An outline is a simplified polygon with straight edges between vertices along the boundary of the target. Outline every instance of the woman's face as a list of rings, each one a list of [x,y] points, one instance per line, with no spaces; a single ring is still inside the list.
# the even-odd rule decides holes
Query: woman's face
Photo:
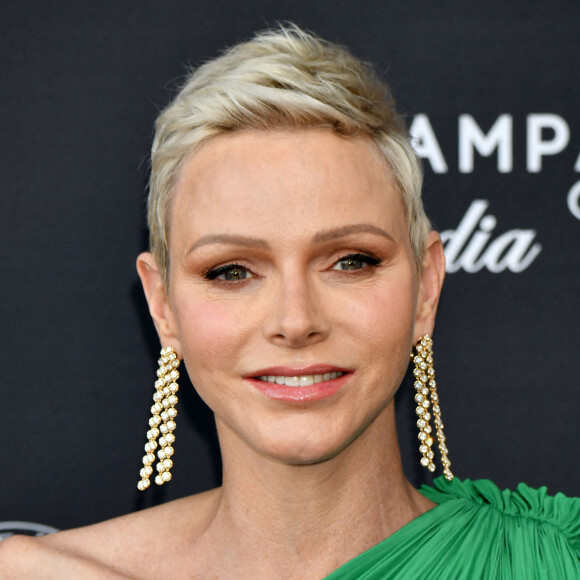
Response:
[[[214,412],[220,432],[260,453],[293,464],[314,463],[335,455],[359,434],[389,405],[404,375],[413,341],[431,330],[442,277],[442,253],[437,237],[430,236],[422,277],[416,271],[401,197],[378,152],[363,138],[342,138],[325,129],[286,131],[245,131],[212,139],[185,163],[175,188],[170,229],[170,284],[167,298],[152,255],[141,255],[139,269],[163,346],[173,346],[183,357],[194,386]]]

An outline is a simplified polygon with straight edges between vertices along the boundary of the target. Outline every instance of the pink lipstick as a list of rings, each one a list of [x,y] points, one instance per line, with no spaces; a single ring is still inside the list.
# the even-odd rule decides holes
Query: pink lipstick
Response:
[[[291,402],[306,402],[320,400],[331,396],[341,389],[353,374],[353,370],[329,365],[311,365],[309,366],[278,366],[265,368],[245,377],[255,388],[268,397],[273,399]]]

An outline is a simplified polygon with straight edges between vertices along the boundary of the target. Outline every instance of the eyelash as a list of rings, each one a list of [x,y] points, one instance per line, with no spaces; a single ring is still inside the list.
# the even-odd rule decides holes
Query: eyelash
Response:
[[[238,280],[218,280],[218,277],[234,270],[242,270],[251,274],[253,274],[249,268],[237,263],[232,263],[205,271],[203,275],[206,280],[230,283],[235,283],[244,281],[246,278]],[[354,253],[352,254],[348,254],[340,258],[332,265],[332,270],[340,263],[349,260],[365,263],[369,266],[374,267],[379,266],[383,261],[383,259],[371,255],[359,253]],[[344,269],[341,271],[346,272],[357,272],[366,268],[357,268],[352,270]]]
[[[343,256],[339,259],[333,264],[333,268],[341,262],[348,260],[359,261],[365,263],[369,266],[375,267],[380,265],[383,261],[383,259],[368,254],[358,253],[354,253]],[[354,270],[350,270],[351,272],[355,272],[365,268],[358,268]],[[349,271],[349,270],[342,270],[345,271]]]
[[[234,263],[229,264],[215,268],[210,269],[204,272],[204,277],[208,280],[216,280],[219,276],[227,273],[237,269],[252,273],[248,268],[240,264]],[[225,282],[233,282],[235,281],[223,280],[218,280]]]

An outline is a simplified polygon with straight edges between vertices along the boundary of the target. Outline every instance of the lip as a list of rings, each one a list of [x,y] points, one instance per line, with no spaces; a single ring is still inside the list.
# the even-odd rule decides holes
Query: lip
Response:
[[[275,366],[261,369],[244,377],[253,387],[269,398],[282,401],[293,402],[307,402],[320,400],[332,396],[342,388],[355,372],[351,369],[324,364],[303,366]],[[258,380],[257,376],[294,376],[322,374],[336,372],[344,373],[339,377],[308,386],[292,387]]]

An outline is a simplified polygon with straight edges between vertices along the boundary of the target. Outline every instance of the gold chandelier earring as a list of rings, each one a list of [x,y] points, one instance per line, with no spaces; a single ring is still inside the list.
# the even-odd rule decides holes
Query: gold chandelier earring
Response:
[[[419,429],[418,437],[420,442],[419,449],[422,455],[420,463],[431,472],[435,471],[432,430],[430,424],[431,414],[428,410],[431,406],[441,459],[444,468],[443,473],[447,480],[451,481],[454,477],[450,469],[451,462],[448,457],[448,450],[445,444],[446,440],[443,431],[443,425],[439,403],[439,399],[436,389],[435,372],[433,366],[433,341],[427,334],[420,338],[415,346],[415,352],[410,355],[415,366],[413,372],[415,379],[414,386],[416,391],[415,400],[417,404],[416,411],[418,418],[417,425]]]
[[[170,470],[173,465],[171,458],[174,452],[172,445],[175,440],[174,431],[176,427],[175,418],[177,414],[175,407],[178,399],[176,394],[179,388],[176,381],[179,377],[178,368],[180,364],[175,351],[171,346],[161,350],[155,385],[155,392],[153,396],[154,403],[151,409],[152,416],[149,420],[150,429],[147,433],[148,441],[145,446],[145,454],[143,458],[143,467],[140,471],[141,478],[137,486],[141,492],[150,486],[150,477],[153,473],[154,453],[158,446],[157,438],[161,435],[159,442],[160,449],[157,453],[158,462],[156,468],[158,472],[154,480],[157,485],[162,485],[171,480],[172,476]]]

